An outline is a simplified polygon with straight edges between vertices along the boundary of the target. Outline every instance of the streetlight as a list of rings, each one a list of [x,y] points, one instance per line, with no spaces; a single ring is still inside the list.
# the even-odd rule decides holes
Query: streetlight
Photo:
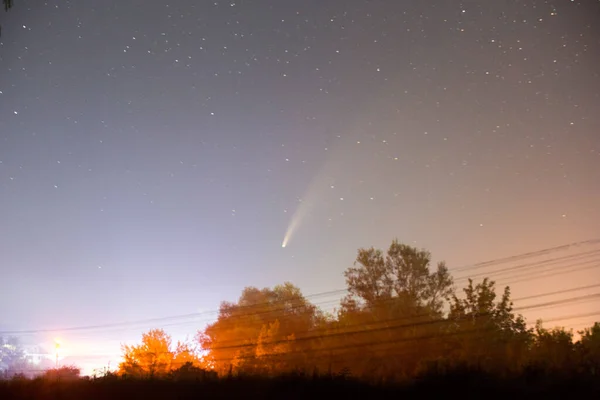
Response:
[[[60,343],[58,339],[55,339],[55,347],[56,365],[56,369],[58,369],[59,355],[59,353]]]

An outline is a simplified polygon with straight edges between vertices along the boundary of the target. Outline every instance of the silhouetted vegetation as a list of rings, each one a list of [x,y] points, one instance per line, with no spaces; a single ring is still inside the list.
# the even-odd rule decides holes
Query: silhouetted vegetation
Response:
[[[436,394],[461,393],[461,397],[540,396],[570,396],[600,390],[600,323],[580,332],[580,339],[575,342],[573,332],[560,328],[546,329],[539,320],[534,328],[528,328],[523,317],[514,312],[509,286],[498,297],[494,282],[486,278],[475,284],[471,279],[461,293],[455,293],[452,277],[443,262],[432,268],[430,253],[394,241],[386,252],[374,249],[360,249],[354,266],[345,271],[347,293],[335,315],[324,313],[291,283],[263,289],[246,287],[237,302],[222,302],[217,320],[197,334],[195,343],[172,343],[169,335],[159,328],[143,334],[141,344],[123,347],[123,359],[116,373],[107,372],[103,377],[80,378],[76,366],[49,371],[32,381],[20,376],[1,384],[0,397],[7,398],[11,396],[49,398],[60,392],[63,398],[127,398],[132,392],[137,397],[156,398],[165,396],[183,398],[198,395],[224,397],[274,397],[297,398],[334,395],[348,397],[396,396],[402,393]]]
[[[425,374],[420,374],[410,383],[392,383],[384,381],[368,383],[342,374],[284,374],[270,378],[253,376],[235,375],[218,378],[210,375],[197,374],[187,375],[185,379],[179,379],[177,372],[158,379],[145,378],[139,379],[110,375],[98,378],[83,378],[76,380],[58,380],[46,377],[32,379],[16,378],[10,381],[0,382],[0,398],[63,399],[129,399],[133,398],[156,399],[174,398],[181,399],[212,398],[280,398],[293,399],[316,398],[397,398],[403,395],[431,398],[435,396],[459,396],[466,399],[519,398],[570,398],[577,396],[596,397],[600,392],[600,385],[597,378],[587,375],[557,376],[547,377],[539,370],[531,370],[524,374],[510,377],[500,377],[476,368],[462,367],[444,371],[431,371]]]
[[[62,366],[64,367],[55,368],[46,370],[42,376],[42,378],[46,380],[65,381],[77,381],[80,377],[80,369],[75,366]]]

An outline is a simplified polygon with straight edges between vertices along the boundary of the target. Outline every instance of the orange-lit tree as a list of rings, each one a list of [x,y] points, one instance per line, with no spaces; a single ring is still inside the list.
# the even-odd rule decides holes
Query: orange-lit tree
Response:
[[[307,361],[304,346],[308,345],[308,340],[295,340],[309,336],[322,316],[318,309],[304,298],[299,289],[289,282],[272,288],[259,289],[252,287],[245,288],[237,303],[222,302],[217,320],[197,336],[203,350],[207,351],[206,360],[214,370],[222,374],[232,370],[242,373],[273,374],[307,366]]]
[[[179,342],[173,349],[171,337],[161,329],[154,329],[142,335],[142,344],[133,346],[127,345],[122,345],[123,356],[123,360],[119,365],[119,374],[134,377],[149,377],[164,376],[170,372],[180,368],[187,364],[200,367],[201,362],[197,355],[189,345]]]

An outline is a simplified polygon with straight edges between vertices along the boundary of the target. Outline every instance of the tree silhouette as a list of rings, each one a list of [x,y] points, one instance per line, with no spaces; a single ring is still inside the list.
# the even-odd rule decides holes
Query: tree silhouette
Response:
[[[340,371],[346,366],[357,374],[396,376],[412,375],[423,360],[434,357],[435,347],[432,337],[440,328],[444,302],[453,292],[453,281],[444,263],[440,262],[435,270],[431,271],[431,253],[403,244],[394,239],[386,252],[372,248],[359,249],[354,266],[346,270],[345,274],[349,295],[343,299],[335,331],[345,334],[341,339],[349,349],[332,353],[330,357],[334,370]],[[352,347],[360,346],[360,357]],[[365,328],[360,332],[356,332],[356,326]]]
[[[543,370],[545,374],[552,373],[558,373],[573,368],[577,361],[576,345],[573,342],[573,332],[558,327],[551,329],[544,328],[540,319],[536,324],[534,341],[529,354],[530,359],[529,362],[530,366]]]
[[[449,333],[454,334],[449,342],[452,361],[475,366],[485,369],[505,369],[510,365],[516,368],[520,367],[532,338],[532,332],[527,327],[523,317],[512,312],[512,303],[510,299],[510,288],[506,287],[500,301],[496,302],[495,283],[486,277],[482,282],[474,286],[471,278],[467,287],[463,289],[466,298],[460,300],[455,294],[451,300],[449,317]]]
[[[45,379],[49,380],[72,381],[77,380],[80,376],[80,369],[75,366],[64,366],[59,368],[50,369],[44,372],[45,373],[41,376]]]
[[[581,356],[581,362],[586,371],[596,377],[600,376],[600,323],[596,322],[591,328],[587,328],[580,332],[581,338],[579,343],[579,349]]]
[[[438,263],[435,271],[430,272],[431,254],[427,251],[403,244],[394,240],[385,254],[380,250],[372,248],[366,249],[359,249],[354,267],[347,269],[345,275],[350,295],[346,299],[346,307],[356,307],[358,302],[369,306],[395,298],[402,298],[406,302],[411,303],[413,307],[440,313],[442,309],[443,301],[453,294],[453,281],[444,262]]]

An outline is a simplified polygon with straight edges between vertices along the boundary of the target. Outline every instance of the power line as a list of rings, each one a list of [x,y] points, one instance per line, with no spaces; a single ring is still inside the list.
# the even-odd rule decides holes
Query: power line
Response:
[[[65,332],[109,330],[134,329],[139,328],[141,324],[154,323],[164,321],[173,321],[179,319],[189,319],[207,315],[219,311],[206,311],[208,312],[186,314],[182,315],[148,319],[144,320],[134,321],[126,323],[118,323],[68,328],[69,329],[15,331],[6,331],[0,332],[0,335],[22,335],[61,332]],[[283,309],[278,308],[274,310],[268,310],[238,315],[234,318],[246,318],[251,316],[266,315],[284,311]],[[160,327],[177,326],[185,325],[194,323],[211,322],[207,319],[201,320],[192,319],[188,321],[182,321],[170,323],[160,324]],[[313,297],[326,295],[338,292],[339,291],[330,291],[307,296],[308,297]],[[322,304],[336,302],[339,300],[330,300],[322,303],[315,303],[310,305],[317,307]],[[241,309],[248,308],[256,308],[267,304],[261,302],[257,307],[247,306],[240,306]],[[287,310],[302,308],[306,308],[304,304],[293,306]],[[568,291],[584,289],[582,288],[576,288],[570,289]],[[395,297],[389,300],[391,302],[395,301]],[[522,298],[512,300],[514,301],[523,300]],[[547,293],[548,296],[555,293]],[[543,295],[535,295],[540,297]],[[383,300],[384,304],[387,301]]]
[[[560,263],[564,261],[571,261],[577,259],[586,258],[597,255],[600,255],[600,249],[586,252],[568,256],[558,257],[552,259],[539,261],[528,263],[521,264],[519,265],[491,271],[470,275],[467,277],[460,277],[456,280],[468,279],[472,279],[484,276],[489,276],[492,274],[500,274],[513,271],[520,270],[529,269],[537,267],[541,265],[545,266]]]
[[[303,337],[299,337],[291,340],[287,339],[283,339],[269,342],[268,345],[291,343],[314,340],[321,340],[336,337],[352,335],[368,334],[376,332],[381,332],[406,328],[412,328],[420,326],[432,326],[436,324],[452,324],[457,321],[445,319],[430,320],[403,324],[389,325],[381,327],[329,333],[322,335],[314,335],[315,331],[310,331],[311,335]],[[521,310],[526,309],[560,305],[577,301],[596,298],[600,297],[600,292],[596,294],[571,298],[550,302],[541,303],[520,307]],[[211,351],[226,350],[254,347],[256,343],[244,343],[224,346],[216,346],[205,350]],[[400,318],[391,318],[387,320],[375,322],[367,325],[377,325],[384,323],[400,321],[410,319],[414,319],[414,317],[402,317]],[[559,318],[563,320],[567,319],[600,314],[597,312],[593,313],[565,316]],[[448,336],[448,333],[441,333],[437,332],[432,338],[438,338]],[[346,329],[350,327],[360,326],[365,327],[364,322],[347,326],[343,326],[342,329]],[[377,345],[382,344],[385,342],[372,342],[368,345]],[[330,351],[340,348],[326,348],[322,350]],[[473,331],[481,332],[481,328]],[[306,352],[305,348],[300,352]],[[236,341],[225,341],[224,343]],[[325,330],[331,330],[329,327]],[[464,333],[468,331],[460,331]]]
[[[462,330],[457,332],[443,333],[437,332],[433,335],[411,338],[398,338],[387,341],[379,341],[381,340],[355,345],[344,345],[336,347],[316,349],[302,349],[297,351],[303,353],[315,351],[328,351],[351,348],[391,343],[396,343],[406,341],[429,339],[437,339],[457,334],[480,333],[488,329],[492,330],[494,328],[478,328],[471,330]],[[331,334],[321,336],[307,337],[291,340],[280,340],[269,342],[269,345],[289,343],[300,341],[336,337],[360,333],[365,334],[403,328],[410,328],[420,326],[432,325],[448,321],[446,320],[435,320],[433,321],[426,321],[414,324],[407,324],[359,331],[347,332],[338,332]],[[256,344],[240,344],[242,345],[217,347],[207,350],[215,350],[232,349],[254,347]],[[287,355],[296,351],[285,352]],[[215,361],[228,361],[226,359]]]
[[[100,329],[121,328],[125,329],[134,325],[153,323],[159,323],[163,321],[171,321],[181,319],[195,318],[212,314],[218,314],[221,310],[211,310],[209,311],[162,317],[115,323],[92,325],[66,328],[46,329],[3,331],[1,331],[0,335],[25,335],[46,333],[61,332],[91,331]],[[585,244],[595,243],[600,242],[600,239],[593,239],[550,248],[546,249],[488,261],[470,266],[474,269],[489,265],[497,264],[547,253]],[[262,306],[272,306],[280,303],[284,303],[289,300],[282,300],[249,305],[235,306],[236,311],[247,309],[256,309]],[[335,290],[303,296],[303,300],[331,295],[340,295],[348,292],[348,288]],[[568,256],[561,258],[564,260],[574,257],[581,257],[599,250],[597,250],[577,255]],[[537,267],[545,262],[553,262],[558,261],[558,258],[534,263]],[[464,270],[471,267],[461,267],[452,272]],[[267,310],[262,313],[268,313],[282,310]],[[163,326],[170,326],[182,324],[180,323],[166,324]],[[306,304],[307,308],[316,304]],[[192,323],[197,321],[183,322],[186,323]],[[305,307],[302,304],[299,308]]]
[[[523,275],[519,277],[524,277],[523,279],[511,280],[502,284],[513,284],[532,280],[533,279],[542,279],[550,277],[569,273],[585,271],[586,270],[595,269],[600,267],[600,263],[597,263],[590,266],[573,268],[565,271],[559,270],[555,272],[548,274],[544,274],[541,276],[537,276]],[[549,270],[552,272],[557,270]],[[547,270],[542,272],[548,272]],[[585,264],[587,263],[582,263]]]
[[[330,351],[356,347],[371,346],[375,346],[385,344],[432,339],[441,339],[453,336],[467,335],[473,333],[481,333],[488,330],[493,331],[493,327],[489,328],[485,328],[465,329],[453,332],[437,332],[428,336],[421,336],[409,338],[402,338],[389,340],[379,340],[363,343],[346,345],[335,347],[324,347],[316,349],[303,349],[287,351],[283,354],[304,353],[318,351]],[[377,332],[402,328],[409,328],[421,325],[433,325],[439,323],[451,323],[454,321],[442,320],[434,320],[419,323],[407,324],[371,329],[358,330],[349,332],[338,332],[330,334],[314,336],[290,340],[284,339],[267,343],[269,345],[284,343],[291,343],[299,341],[308,340],[326,339],[330,337],[334,337],[355,334],[368,334],[373,332]],[[546,320],[543,322],[548,322],[573,319],[591,316],[600,315],[600,311],[583,314],[573,314]],[[255,347],[256,343],[246,343],[241,345],[229,346],[218,346],[208,350],[217,350]],[[114,354],[108,354],[81,355],[75,356],[79,358],[94,357],[103,357],[114,356]],[[215,359],[215,361],[230,361],[237,357]],[[241,355],[236,358],[246,358],[245,356]],[[162,352],[159,354],[166,354],[171,352]],[[247,358],[253,358],[252,355]]]
[[[544,320],[542,320],[543,324],[545,322],[558,322],[566,320],[576,319],[583,318],[600,315],[600,310],[593,312],[574,315],[558,317],[553,318]]]
[[[567,293],[575,291],[590,289],[600,287],[600,283],[598,284],[590,285],[577,287],[575,288],[561,290],[552,292],[544,293],[533,295],[513,299],[513,301],[520,301],[549,296],[554,295]]]
[[[500,258],[461,267],[451,269],[451,272],[457,272],[465,270],[470,270],[482,268],[500,263],[504,263],[530,257],[543,255],[570,248],[583,245],[590,244],[600,243],[600,239],[592,239],[575,242],[569,244],[556,246],[536,251],[524,253],[508,257]]]
[[[382,320],[366,322],[362,321],[352,324],[346,324],[341,327],[345,329],[360,326],[376,326],[392,322],[405,321],[414,321],[415,319],[426,318],[430,318],[433,316],[429,313],[419,313],[411,316],[407,316],[387,318]],[[513,311],[520,310],[525,310],[530,308],[549,307],[559,306],[568,303],[590,300],[600,297],[600,293],[592,295],[565,299],[552,302],[541,303],[533,305],[523,306],[518,308],[513,308]],[[323,328],[314,329],[306,333],[313,335],[318,332],[325,332],[341,328],[339,327],[325,327]],[[435,319],[432,323],[447,323],[453,321],[446,319]],[[219,343],[235,343],[240,341],[242,339],[234,339],[226,341],[222,341]],[[305,340],[302,336],[295,340]],[[424,323],[426,324],[430,323],[430,319]],[[363,332],[366,330],[360,330],[356,332]],[[415,325],[407,325],[411,327]]]
[[[144,319],[133,321],[73,327],[65,328],[47,329],[25,330],[0,331],[0,335],[22,335],[46,333],[95,330],[103,328],[125,328],[132,325],[174,320],[180,319],[193,318],[214,314],[218,314],[221,310],[210,310],[208,311],[155,318]],[[266,306],[270,306],[291,301],[289,300],[283,300],[281,301],[265,302],[252,305],[235,306],[236,311],[247,309],[254,309]],[[318,293],[311,295],[302,297],[306,299],[347,292],[347,289]],[[311,303],[305,304],[295,306],[291,308],[307,308],[315,305]],[[252,313],[242,315],[245,317],[252,314]],[[272,312],[272,310],[262,312],[265,313]],[[300,299],[292,299],[291,302],[295,300],[302,300]],[[261,313],[257,312],[254,315]]]
[[[596,294],[591,294],[572,298],[560,300],[552,301],[544,303],[532,305],[517,307],[512,310],[517,311],[526,309],[541,308],[549,306],[560,305],[581,301],[589,300],[593,299],[600,298],[600,293],[594,293]]]
[[[290,341],[286,339],[269,342],[269,344],[279,344],[302,341],[341,336],[353,334],[366,333],[385,331],[390,329],[409,328],[439,324],[451,324],[457,322],[451,319],[440,318],[442,319],[436,319],[392,326],[386,326],[377,328],[356,330],[347,332],[338,332],[322,335],[314,335],[296,338]],[[549,307],[566,304],[578,301],[600,298],[600,292],[596,294],[559,300],[551,302],[540,303],[536,304],[519,307],[518,310],[523,310],[536,308]],[[207,350],[219,350],[243,347],[251,347],[256,345],[251,343],[249,344],[244,344],[228,346],[217,346]],[[384,322],[393,322],[418,318],[418,316],[409,317],[391,318],[387,320],[370,324],[373,325]],[[362,322],[351,326],[366,325]],[[313,333],[318,330],[314,330],[309,333]]]
[[[193,320],[182,322],[177,322],[162,324],[153,326],[152,328],[160,328],[176,326],[180,326],[192,324],[198,324],[211,322],[212,320],[205,319],[201,320]],[[268,314],[272,314],[283,311],[281,308],[276,310],[270,310],[261,312],[244,314],[231,319],[239,319],[250,316],[264,315]],[[313,305],[319,306],[323,305],[327,303],[332,303],[339,304],[337,300],[331,300],[326,302],[320,303],[316,303]],[[140,328],[139,325],[138,327],[120,328],[107,328],[110,329],[118,330],[125,329],[136,329]],[[101,330],[105,332],[105,329]],[[81,338],[81,336],[78,337]]]

